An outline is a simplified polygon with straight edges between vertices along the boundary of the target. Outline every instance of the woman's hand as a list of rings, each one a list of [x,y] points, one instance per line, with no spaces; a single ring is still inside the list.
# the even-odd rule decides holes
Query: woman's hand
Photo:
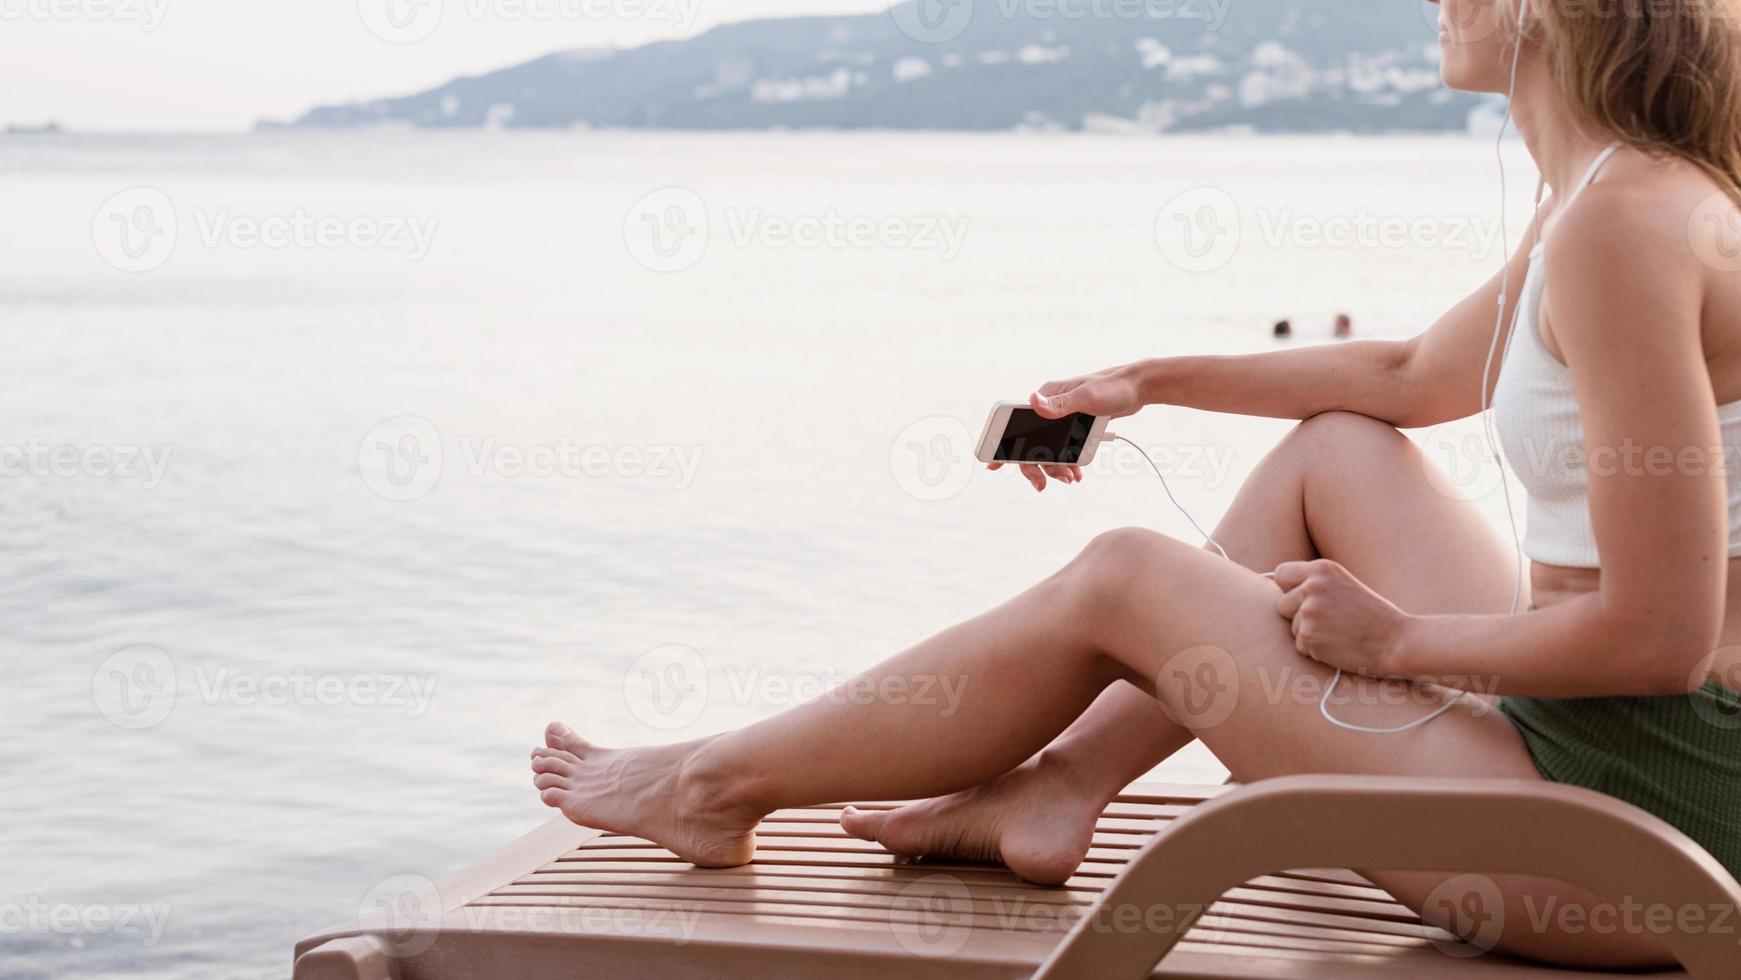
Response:
[[[1306,657],[1360,676],[1376,678],[1396,677],[1395,656],[1399,640],[1410,617],[1366,586],[1344,567],[1330,560],[1286,563],[1277,568],[1274,579],[1284,592],[1277,609],[1283,618],[1290,620],[1297,650]]]
[[[1094,374],[1042,385],[1030,398],[1030,406],[1045,419],[1058,419],[1077,413],[1115,418],[1127,417],[1139,411],[1144,405],[1133,367],[1118,367]],[[1037,490],[1043,492],[1049,478],[1068,484],[1080,483],[1084,476],[1080,466],[1021,464],[1021,472]],[[1004,464],[992,463],[989,469],[1000,470]]]

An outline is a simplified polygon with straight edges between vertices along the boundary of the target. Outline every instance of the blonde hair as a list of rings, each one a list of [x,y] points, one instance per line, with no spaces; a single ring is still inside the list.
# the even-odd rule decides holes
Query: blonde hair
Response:
[[[1528,35],[1544,46],[1561,98],[1588,121],[1613,132],[1629,145],[1650,153],[1674,155],[1697,165],[1741,205],[1741,0],[1508,0],[1512,25],[1517,24],[1521,2],[1529,5]]]

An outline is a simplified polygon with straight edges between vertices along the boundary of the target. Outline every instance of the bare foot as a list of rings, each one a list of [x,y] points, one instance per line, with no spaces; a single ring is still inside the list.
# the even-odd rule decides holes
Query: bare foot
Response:
[[[546,727],[546,746],[532,751],[533,781],[546,805],[557,808],[575,824],[651,840],[700,867],[735,867],[749,862],[754,852],[754,830],[765,814],[750,812],[731,799],[718,782],[699,775],[691,764],[701,743],[630,749],[608,749],[592,745],[558,721]]]
[[[1060,884],[1069,879],[1086,856],[1104,802],[1068,780],[1064,767],[1041,756],[990,782],[962,792],[889,811],[862,811],[848,806],[841,819],[842,828],[855,837],[878,842],[893,853],[908,856],[946,857],[982,861],[1001,861],[1026,880],[1042,884]]]

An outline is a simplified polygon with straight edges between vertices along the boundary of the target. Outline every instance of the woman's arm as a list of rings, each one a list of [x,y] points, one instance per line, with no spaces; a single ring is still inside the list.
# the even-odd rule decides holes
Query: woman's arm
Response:
[[[1315,563],[1290,570],[1282,586],[1291,589],[1296,635],[1302,631],[1300,612],[1318,598],[1301,651],[1333,665],[1368,673],[1435,680],[1488,693],[1557,697],[1685,693],[1701,683],[1724,618],[1727,560],[1727,482],[1711,384],[1700,337],[1704,271],[1670,210],[1628,197],[1633,191],[1597,185],[1564,218],[1548,251],[1547,322],[1571,370],[1584,426],[1590,509],[1602,567],[1599,590],[1526,616],[1405,616],[1388,612],[1344,572]]]
[[[1298,419],[1337,410],[1362,414],[1404,428],[1424,427],[1476,414],[1481,408],[1481,371],[1492,343],[1504,273],[1499,273],[1445,314],[1427,331],[1409,341],[1365,341],[1238,356],[1160,357],[1041,387],[1034,405],[1044,416],[1057,417],[1076,412],[1124,417],[1150,404],[1169,404],[1233,414]],[[1520,290],[1528,265],[1527,243],[1511,258],[1510,283],[1513,298]]]

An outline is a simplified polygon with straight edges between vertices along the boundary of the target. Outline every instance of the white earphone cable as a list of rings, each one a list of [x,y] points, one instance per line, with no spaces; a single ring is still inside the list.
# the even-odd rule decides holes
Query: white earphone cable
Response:
[[[1451,710],[1464,695],[1458,690],[1449,701],[1426,716],[1404,725],[1391,728],[1374,728],[1346,722],[1333,716],[1329,709],[1329,703],[1345,674],[1338,668],[1319,702],[1319,711],[1324,718],[1337,727],[1364,734],[1400,734],[1422,726]],[[1225,548],[1209,534],[1179,502],[1170,489],[1163,472],[1150,454],[1131,439],[1108,431],[1105,435],[1106,440],[1126,443],[1138,451],[1160,480],[1169,500],[1205,541],[1226,559],[1232,560]],[[1275,572],[1266,572],[1262,576],[1273,579]]]
[[[1515,616],[1520,605],[1524,576],[1524,561],[1515,514],[1491,413],[1491,379],[1496,359],[1501,366],[1515,334],[1517,312],[1512,316],[1513,330],[1507,335],[1505,313],[1511,298],[1511,261],[1506,255],[1493,335],[1481,375],[1480,404],[1481,423],[1491,457],[1501,469],[1501,481],[1516,561],[1511,613]],[[1504,154],[1504,137],[1511,122],[1528,12],[1528,0],[1521,0],[1511,65],[1505,116],[1496,139],[1495,151],[1499,166],[1501,189],[1501,242],[1509,242],[1507,222],[1507,194]],[[1410,732],[1446,714],[1463,699],[1465,692],[1452,690],[1449,701],[1427,715],[1402,726],[1383,728],[1356,725],[1334,717],[1328,706],[1345,673],[1338,668],[1319,702],[1319,714],[1338,728],[1364,734],[1392,735]],[[1200,526],[1173,494],[1160,467],[1142,447],[1130,439],[1108,432],[1105,438],[1126,443],[1139,451],[1159,479],[1170,501],[1210,546],[1230,561],[1227,550]],[[1539,236],[1539,210],[1545,183],[1539,181],[1531,224],[1531,252]],[[1274,578],[1273,571],[1264,577]]]

